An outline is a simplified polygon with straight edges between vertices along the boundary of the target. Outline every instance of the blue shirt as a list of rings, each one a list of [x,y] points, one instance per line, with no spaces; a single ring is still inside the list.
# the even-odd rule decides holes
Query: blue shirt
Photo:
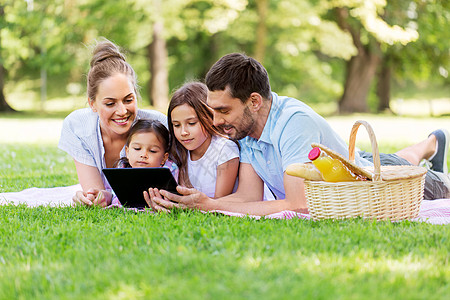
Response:
[[[260,138],[256,139],[248,136],[239,141],[241,148],[241,162],[251,164],[255,171],[264,182],[272,191],[275,195],[277,199],[285,199],[284,180],[284,172],[288,165],[295,163],[302,163],[311,162],[308,158],[308,154],[311,149],[311,143],[319,143],[328,147],[347,157],[348,157],[348,147],[338,134],[333,130],[325,119],[316,113],[308,106],[299,100],[292,98],[280,96],[272,92],[272,102],[268,118]],[[370,162],[361,158],[355,152],[355,160],[358,165],[371,165]]]
[[[86,165],[97,167],[101,176],[106,189],[109,185],[102,171],[103,168],[106,168],[106,163],[104,157],[105,151],[102,138],[98,114],[93,112],[91,108],[83,108],[75,111],[68,115],[64,120],[58,147],[69,154],[76,161]],[[160,120],[167,128],[167,119],[165,115],[157,111],[145,110],[138,110],[135,120],[142,119],[151,119]]]

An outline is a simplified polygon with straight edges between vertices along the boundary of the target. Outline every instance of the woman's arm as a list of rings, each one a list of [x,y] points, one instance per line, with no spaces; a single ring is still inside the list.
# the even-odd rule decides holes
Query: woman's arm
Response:
[[[217,167],[217,174],[215,192],[215,198],[223,197],[232,193],[235,185],[239,169],[239,159],[240,158],[236,157],[222,164]]]
[[[87,206],[95,205],[99,205],[103,207],[108,206],[111,202],[112,194],[105,189],[101,176],[97,168],[95,167],[83,164],[74,160],[76,168],[79,181],[83,191],[78,191],[73,198],[73,201],[78,204],[89,205]]]

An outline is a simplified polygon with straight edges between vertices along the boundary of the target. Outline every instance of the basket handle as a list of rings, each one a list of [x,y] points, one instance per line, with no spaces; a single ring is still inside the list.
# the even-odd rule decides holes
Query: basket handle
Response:
[[[380,158],[378,146],[376,138],[373,130],[370,124],[367,121],[357,120],[353,126],[350,134],[349,145],[349,160],[355,163],[355,148],[356,136],[358,129],[361,124],[365,126],[369,136],[372,148],[373,161],[374,165],[374,170],[373,181],[381,181],[380,170]]]

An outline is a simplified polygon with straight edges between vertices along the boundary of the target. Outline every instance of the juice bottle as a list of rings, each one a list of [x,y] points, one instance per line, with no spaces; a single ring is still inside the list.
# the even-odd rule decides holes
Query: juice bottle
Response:
[[[328,182],[332,182],[353,181],[360,180],[357,175],[350,171],[340,160],[333,158],[329,156],[319,148],[315,147],[309,152],[308,157],[313,163],[321,173],[324,180]]]

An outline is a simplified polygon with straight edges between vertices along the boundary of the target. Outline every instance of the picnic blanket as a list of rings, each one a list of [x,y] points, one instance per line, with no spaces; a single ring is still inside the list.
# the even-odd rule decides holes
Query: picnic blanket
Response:
[[[30,207],[43,206],[67,206],[72,204],[72,197],[77,190],[81,190],[80,184],[71,186],[48,188],[38,188],[34,187],[18,192],[14,192],[0,193],[0,205],[15,204],[13,205],[25,204]],[[431,223],[429,224],[450,224],[450,199],[438,199],[433,201],[423,200],[418,218],[412,221]],[[259,216],[249,215],[224,211],[213,211],[209,213],[218,213],[230,216],[239,217],[250,217],[256,219],[264,218],[275,219],[286,219],[301,218],[308,219],[311,217],[307,214],[303,214],[291,211],[283,211],[265,216]]]

